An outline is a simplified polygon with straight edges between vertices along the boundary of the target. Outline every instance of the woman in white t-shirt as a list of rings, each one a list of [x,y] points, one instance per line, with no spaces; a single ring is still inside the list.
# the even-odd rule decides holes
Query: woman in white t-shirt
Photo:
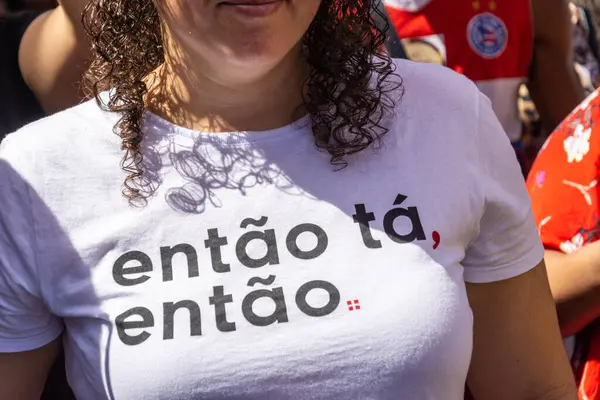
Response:
[[[379,53],[384,36],[369,16],[375,1],[333,0],[92,0],[83,17],[97,54],[86,77],[97,98],[8,135],[0,150],[0,400],[33,399],[39,395],[49,367],[63,344],[69,382],[79,399],[463,399],[466,381],[477,399],[576,399],[574,385],[560,336],[542,260],[543,255],[514,153],[487,100],[470,81],[443,67],[392,60]]]

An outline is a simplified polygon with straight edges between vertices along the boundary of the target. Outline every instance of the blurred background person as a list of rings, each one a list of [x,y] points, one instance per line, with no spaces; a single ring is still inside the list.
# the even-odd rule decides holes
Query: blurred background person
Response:
[[[594,25],[589,10],[573,2],[569,2],[569,7],[571,14],[571,20],[573,27],[573,45],[574,63],[580,82],[586,91],[588,95],[594,90],[598,83],[599,73],[599,61],[598,44]]]
[[[590,23],[592,31],[591,33],[594,37],[596,43],[600,43],[600,0],[573,0],[573,3],[583,8],[586,14],[586,18]]]
[[[522,140],[523,129],[517,104],[519,86],[525,82],[541,116],[541,122],[549,133],[585,96],[573,66],[573,54],[571,14],[568,3],[564,0],[506,0],[502,1],[478,0],[457,3],[449,0],[417,0],[409,2],[398,0],[384,0],[387,12],[398,36],[402,39],[408,58],[411,58],[411,51],[406,44],[423,39],[442,47],[440,53],[445,54],[444,65],[469,77],[492,102],[494,110],[517,152],[525,172],[529,165]]]
[[[3,4],[0,13],[0,112],[0,138],[26,124],[45,116],[77,104],[81,96],[79,84],[89,53],[89,44],[80,24],[82,8],[86,5],[86,0],[64,0],[58,6],[50,2],[41,0],[22,2],[12,1]]]
[[[579,384],[580,399],[600,400],[600,313],[600,215],[600,207],[598,185],[598,166],[600,162],[600,97],[596,90],[552,133],[540,151],[533,165],[527,180],[527,185],[540,235],[546,250],[545,256],[549,280],[557,308],[562,332]]]
[[[571,16],[573,43],[573,65],[581,86],[586,96],[592,93],[598,85],[598,47],[594,25],[589,10],[572,2],[569,5]],[[526,159],[533,160],[549,133],[542,125],[540,116],[530,95],[526,84],[521,84],[517,103],[520,117],[523,125],[522,141],[524,150],[527,155]]]

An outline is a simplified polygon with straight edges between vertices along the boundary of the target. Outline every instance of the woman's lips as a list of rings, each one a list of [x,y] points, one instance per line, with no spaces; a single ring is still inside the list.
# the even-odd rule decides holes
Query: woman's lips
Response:
[[[268,16],[276,12],[282,4],[284,0],[229,0],[219,4],[219,5],[238,13],[251,17],[263,17]]]

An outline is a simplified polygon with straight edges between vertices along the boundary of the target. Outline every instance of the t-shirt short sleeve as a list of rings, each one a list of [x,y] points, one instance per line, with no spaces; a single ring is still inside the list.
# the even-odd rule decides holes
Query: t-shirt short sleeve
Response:
[[[50,312],[43,297],[39,272],[39,262],[36,252],[36,238],[35,223],[31,205],[32,189],[19,172],[19,166],[34,160],[19,160],[9,137],[0,146],[0,353],[27,351],[44,346],[59,336],[63,329],[61,320]]]
[[[543,258],[543,249],[532,214],[530,202],[523,177],[516,156],[507,136],[504,132],[492,109],[490,101],[483,95],[479,97],[479,120],[477,136],[475,140],[475,159],[478,165],[475,173],[479,191],[484,198],[484,210],[479,222],[478,233],[467,249],[463,263],[465,281],[473,283],[484,283],[503,280],[520,275],[534,268]]]

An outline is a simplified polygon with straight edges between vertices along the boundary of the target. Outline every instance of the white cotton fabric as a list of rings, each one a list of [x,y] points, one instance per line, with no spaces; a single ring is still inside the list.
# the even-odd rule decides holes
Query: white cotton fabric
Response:
[[[472,348],[472,318],[464,282],[483,283],[511,278],[532,269],[543,257],[525,186],[512,149],[487,100],[470,81],[442,67],[397,60],[397,74],[402,77],[405,93],[397,103],[395,116],[384,121],[389,130],[380,146],[349,158],[347,168],[335,172],[327,153],[316,150],[307,117],[290,126],[266,132],[205,133],[179,128],[150,113],[145,117],[144,166],[156,192],[144,208],[133,208],[122,198],[121,144],[112,131],[117,116],[103,112],[91,101],[28,126],[6,138],[0,149],[0,352],[19,352],[41,347],[64,333],[68,379],[79,399],[418,399],[462,400]]]

